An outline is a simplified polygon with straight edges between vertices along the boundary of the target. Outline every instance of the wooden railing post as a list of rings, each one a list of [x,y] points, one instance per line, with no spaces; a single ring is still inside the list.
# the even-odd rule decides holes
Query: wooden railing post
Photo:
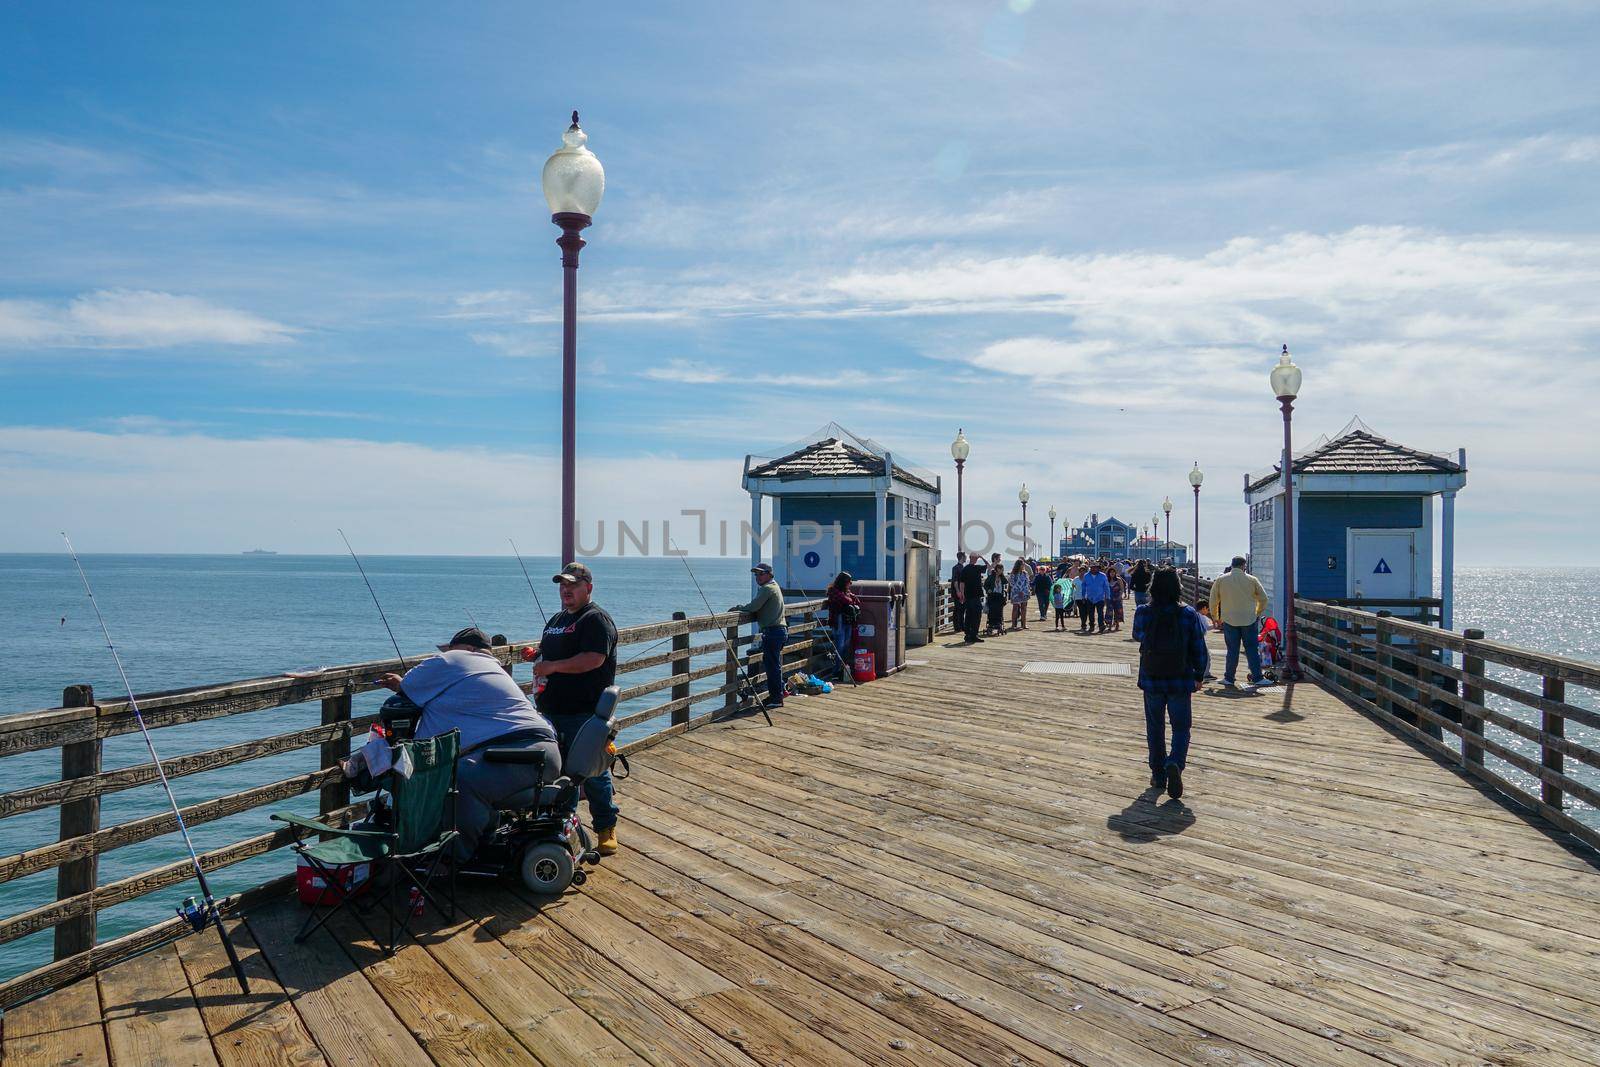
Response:
[[[1463,707],[1462,726],[1462,755],[1464,762],[1482,765],[1484,758],[1484,751],[1481,745],[1472,743],[1469,739],[1474,735],[1481,737],[1484,731],[1484,718],[1480,715],[1474,715],[1470,710],[1472,706],[1482,707],[1485,702],[1484,689],[1480,686],[1464,683],[1462,689]],[[1483,658],[1468,651],[1463,656],[1463,671],[1470,676],[1483,676],[1485,667]],[[1465,629],[1462,636],[1469,641],[1483,640],[1485,633],[1480,629]]]
[[[351,689],[347,688],[338,696],[324,698],[321,702],[321,724],[328,725],[347,722],[351,719],[352,705]],[[320,811],[325,814],[338,810],[350,804],[349,780],[341,778],[320,787]],[[351,737],[346,735],[323,742],[320,748],[320,768],[327,768],[348,757],[351,752]]]
[[[685,700],[690,696],[690,687],[687,677],[690,672],[690,659],[686,656],[673,661],[671,673],[675,676],[683,676],[685,680],[675,682],[671,690],[671,698],[674,702]],[[686,632],[674,636],[672,640],[672,649],[674,653],[686,652],[690,646],[690,635]],[[671,724],[678,725],[688,722],[690,709],[686,705],[671,712]],[[672,621],[683,621],[688,617],[684,611],[676,611],[672,613]]]
[[[1564,716],[1546,709],[1541,715],[1542,730],[1551,737],[1564,737]],[[1543,679],[1542,695],[1549,700],[1565,702],[1565,681],[1546,674]],[[1561,751],[1545,743],[1542,747],[1542,763],[1545,768],[1560,773],[1564,773],[1564,756]],[[1563,809],[1563,792],[1560,786],[1547,782],[1541,782],[1541,800],[1558,811]]]
[[[1396,715],[1395,703],[1392,697],[1395,687],[1395,682],[1390,673],[1394,668],[1394,659],[1385,649],[1392,645],[1393,634],[1381,621],[1375,626],[1376,642],[1378,649],[1375,659],[1376,668],[1375,675],[1376,701],[1380,708],[1391,715]],[[1417,718],[1408,712],[1399,714],[1403,720],[1415,724]],[[1392,617],[1392,612],[1388,610],[1381,610],[1377,612],[1378,619],[1386,619]]]
[[[54,928],[54,958],[58,960],[92,949],[96,940],[96,911],[92,908],[87,914],[65,920]],[[59,839],[64,840],[95,832],[100,828],[100,796],[95,794],[63,803],[59,811]],[[87,740],[61,745],[61,777],[64,781],[97,775],[101,769],[102,740],[97,736]],[[57,900],[92,891],[97,886],[98,852],[83,858],[60,864],[57,870]],[[63,707],[91,707],[95,704],[92,685],[74,685],[63,690]]]
[[[725,672],[725,686],[727,690],[724,703],[724,712],[731,712],[737,708],[739,701],[738,684],[740,676],[739,658],[743,655],[739,650],[739,627],[737,623],[727,627],[724,634],[727,645],[728,659]]]

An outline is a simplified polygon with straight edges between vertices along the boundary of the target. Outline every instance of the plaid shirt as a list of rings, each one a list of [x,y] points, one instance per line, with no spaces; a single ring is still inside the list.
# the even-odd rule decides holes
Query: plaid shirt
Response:
[[[1192,692],[1197,684],[1202,681],[1209,668],[1209,655],[1205,637],[1208,628],[1203,618],[1192,607],[1182,606],[1180,610],[1180,626],[1189,643],[1188,676],[1176,678],[1149,678],[1141,667],[1138,679],[1138,687],[1146,692],[1167,693]],[[1156,609],[1155,605],[1147,604],[1136,608],[1132,626],[1132,637],[1141,642],[1141,648]]]

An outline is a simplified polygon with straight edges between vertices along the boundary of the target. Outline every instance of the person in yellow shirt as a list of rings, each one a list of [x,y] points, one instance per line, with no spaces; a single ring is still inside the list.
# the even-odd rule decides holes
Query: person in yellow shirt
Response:
[[[1209,601],[1211,617],[1223,631],[1226,652],[1223,685],[1230,688],[1234,687],[1240,647],[1243,643],[1249,669],[1249,686],[1258,686],[1264,684],[1258,646],[1259,620],[1269,609],[1269,603],[1261,583],[1245,569],[1247,560],[1241,556],[1234,556],[1230,570],[1212,583]]]

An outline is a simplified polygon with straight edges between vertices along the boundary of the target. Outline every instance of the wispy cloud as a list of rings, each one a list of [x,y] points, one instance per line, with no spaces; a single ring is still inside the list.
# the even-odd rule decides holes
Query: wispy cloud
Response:
[[[197,297],[160,292],[121,289],[87,292],[60,306],[28,300],[0,300],[0,347],[139,349],[210,343],[228,345],[258,345],[288,342],[297,331],[291,327],[245,311],[219,306]]]

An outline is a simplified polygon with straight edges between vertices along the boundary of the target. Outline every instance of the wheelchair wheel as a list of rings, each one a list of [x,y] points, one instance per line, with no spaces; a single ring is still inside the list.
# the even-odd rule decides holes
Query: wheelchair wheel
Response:
[[[582,886],[586,881],[588,876],[586,872],[581,869],[575,869],[572,878],[573,885]]]
[[[520,871],[522,882],[531,891],[542,894],[559,894],[565,891],[573,879],[574,867],[572,855],[564,845],[547,841],[529,847],[522,856]]]

